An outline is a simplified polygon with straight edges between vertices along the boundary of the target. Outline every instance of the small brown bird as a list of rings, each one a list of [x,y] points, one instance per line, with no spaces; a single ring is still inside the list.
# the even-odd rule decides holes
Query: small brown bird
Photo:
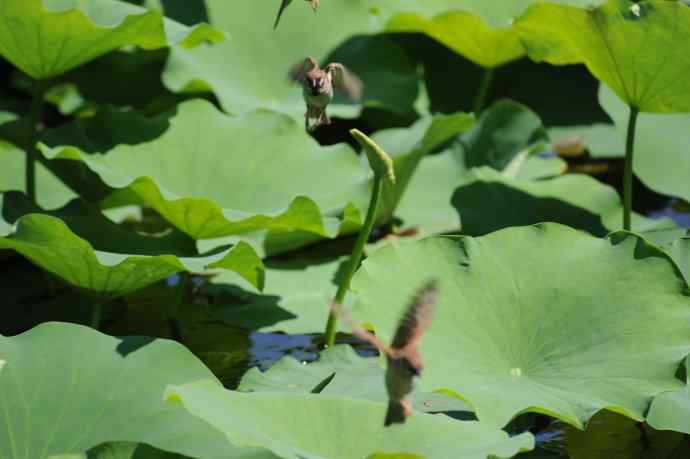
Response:
[[[384,425],[388,426],[394,423],[404,423],[407,417],[412,414],[412,409],[407,397],[413,390],[414,376],[420,376],[423,368],[422,357],[418,350],[421,339],[432,321],[433,307],[438,300],[439,287],[436,280],[432,279],[421,287],[413,298],[398,326],[390,347],[351,319],[347,313],[343,312],[336,303],[332,306],[343,319],[350,324],[354,335],[370,343],[387,356],[387,368],[385,378],[386,387],[389,398],[389,403]]]
[[[283,12],[292,1],[293,0],[282,0],[274,25],[274,31],[278,25]],[[318,9],[320,0],[305,0],[310,2],[312,8],[315,12]]]
[[[289,73],[289,78],[302,85],[304,98],[307,108],[305,115],[305,128],[309,131],[322,124],[330,124],[331,120],[326,113],[326,108],[333,98],[334,94],[334,88],[345,94],[352,101],[357,101],[361,99],[363,88],[363,83],[357,76],[348,70],[341,63],[330,63],[321,69],[315,59],[308,57],[303,61],[293,66]],[[313,119],[317,122],[310,127],[309,120]]]

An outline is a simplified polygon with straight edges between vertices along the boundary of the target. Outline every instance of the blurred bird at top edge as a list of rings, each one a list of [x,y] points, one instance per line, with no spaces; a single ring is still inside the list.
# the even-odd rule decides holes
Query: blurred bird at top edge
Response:
[[[285,9],[291,4],[292,0],[282,0],[277,15],[274,25],[274,30],[276,29],[280,21],[282,15]],[[312,8],[315,12],[319,6],[320,0],[304,0],[310,2]]]

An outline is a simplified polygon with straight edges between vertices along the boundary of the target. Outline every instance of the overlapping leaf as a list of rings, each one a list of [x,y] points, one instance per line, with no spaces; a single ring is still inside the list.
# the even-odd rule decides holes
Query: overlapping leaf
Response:
[[[222,0],[211,0],[206,2],[211,23],[229,34],[229,39],[220,45],[189,50],[174,49],[164,75],[165,84],[174,91],[206,89],[214,92],[227,112],[237,114],[260,108],[266,108],[282,112],[301,119],[305,110],[300,89],[289,82],[286,76],[291,67],[309,55],[322,62],[332,50],[351,37],[381,29],[381,19],[372,12],[368,0],[324,3],[315,15],[306,4],[296,3],[287,8],[277,30],[273,32],[272,27],[279,5],[272,2],[229,2]],[[371,82],[365,89],[364,103],[376,106],[389,105],[397,112],[410,111],[411,107],[401,107],[401,101],[391,96],[390,87],[379,82],[389,79],[389,74],[400,75],[395,84],[408,80],[413,73],[413,65],[399,46],[390,40],[367,40],[379,57],[372,61],[377,65],[358,65],[362,58],[344,62],[352,65],[365,79],[365,84]],[[359,107],[337,102],[329,106],[329,112],[334,115],[354,117],[359,111]],[[360,47],[362,53],[370,53]]]
[[[202,272],[207,269],[216,268],[230,269],[237,272],[256,286],[260,286],[263,280],[263,264],[251,247],[245,243],[240,243],[229,249],[210,255],[194,257],[177,257],[173,255],[161,255],[153,256],[131,255],[126,252],[127,246],[123,246],[124,253],[97,251],[86,241],[75,235],[63,221],[52,216],[37,214],[29,214],[17,220],[15,232],[0,239],[0,248],[14,250],[41,267],[80,289],[87,290],[93,294],[106,299],[123,295],[159,281],[177,272],[184,271]]]
[[[241,446],[261,447],[284,459],[317,459],[321,458],[340,459],[358,457],[381,458],[391,454],[405,454],[428,459],[442,458],[483,459],[490,457],[506,458],[533,447],[533,437],[528,433],[511,438],[504,432],[478,422],[460,422],[444,416],[416,413],[402,426],[392,430],[382,427],[387,404],[318,394],[253,393],[249,394],[227,391],[213,382],[201,382],[179,386],[171,386],[166,393],[169,403],[180,403],[192,414],[202,419],[225,434],[231,443]]]
[[[367,258],[353,280],[353,290],[359,294],[353,313],[355,318],[373,324],[380,338],[389,340],[410,294],[429,277],[439,278],[441,294],[433,323],[425,336],[420,350],[425,362],[422,390],[444,389],[470,402],[480,420],[502,425],[521,412],[534,411],[549,414],[580,427],[595,413],[605,407],[641,420],[653,395],[680,387],[674,376],[679,362],[690,352],[690,311],[687,285],[668,256],[636,235],[615,232],[609,239],[599,239],[561,225],[546,224],[537,226],[505,229],[480,238],[430,238],[419,242],[390,244]]]
[[[658,112],[662,113],[690,111],[690,83],[685,76],[690,70],[690,8],[678,1],[648,0],[637,2],[630,0],[609,0],[600,7],[589,9],[581,9],[569,6],[544,3],[534,5],[516,21],[516,27],[530,57],[535,60],[548,62],[556,65],[584,63],[593,75],[606,84],[627,104],[645,112]]]
[[[279,330],[287,333],[300,334],[321,332],[328,317],[330,303],[335,294],[340,271],[347,260],[347,256],[323,259],[304,259],[294,258],[288,261],[269,263],[266,268],[266,286],[262,293],[232,272],[224,272],[212,279],[213,285],[206,288],[206,292],[214,296],[216,300],[212,310],[216,318],[228,324],[266,331]]]
[[[223,34],[205,24],[190,28],[163,18],[161,12],[148,10],[127,3],[111,0],[6,0],[0,13],[0,54],[34,79],[44,79],[56,76],[108,52],[127,45],[134,45],[149,49],[178,45],[185,48],[191,48],[205,41],[217,42],[223,39]]]
[[[319,393],[382,402],[386,402],[388,398],[384,384],[384,371],[378,358],[361,358],[349,345],[339,345],[321,353],[318,361],[305,365],[291,357],[285,357],[264,372],[252,367],[244,376],[238,390],[246,392],[269,392],[310,393],[332,375],[334,376]],[[471,411],[469,406],[457,399],[442,394],[414,392],[411,396],[411,401],[415,410],[429,412],[458,411]]]
[[[224,436],[207,424],[162,401],[167,384],[183,384],[203,379],[214,379],[213,375],[184,347],[174,342],[140,337],[114,338],[85,327],[70,324],[46,323],[15,337],[0,337],[0,357],[5,364],[0,371],[0,455],[13,459],[32,459],[67,453],[80,453],[107,441],[126,441],[147,443],[160,449],[177,452],[194,457],[227,457],[237,450],[228,444]]]
[[[534,224],[542,222],[557,222],[601,236],[620,228],[621,215],[623,211],[619,195],[615,189],[598,181],[587,175],[573,174],[542,181],[521,181],[508,178],[489,168],[481,168],[471,172],[464,183],[455,192],[451,201],[461,217],[463,233],[476,236],[483,235],[502,228]],[[668,219],[654,220],[635,214],[633,218],[633,228],[637,231],[675,228],[675,224]]]
[[[25,153],[13,144],[0,139],[0,163],[2,167],[0,171],[0,192],[24,189]],[[60,207],[76,195],[40,164],[37,164],[36,182],[37,186],[37,198],[39,204],[49,208]],[[0,112],[0,125],[16,120],[16,116],[6,112]]]
[[[116,201],[121,199],[138,202],[152,207],[175,226],[195,239],[212,238],[266,229],[282,232],[303,231],[318,237],[334,237],[338,232],[338,216],[349,201],[366,202],[369,187],[368,174],[347,144],[321,148],[293,119],[267,111],[260,111],[237,117],[226,117],[206,101],[196,100],[180,104],[176,115],[147,119],[110,110],[93,119],[78,122],[50,133],[45,139],[53,148],[42,147],[46,156],[83,161],[107,184],[119,191]],[[110,133],[107,137],[99,136],[104,130]]]
[[[647,422],[656,429],[671,430],[690,434],[690,358],[685,360],[686,372],[686,386],[677,390],[663,393],[654,398],[647,416]]]

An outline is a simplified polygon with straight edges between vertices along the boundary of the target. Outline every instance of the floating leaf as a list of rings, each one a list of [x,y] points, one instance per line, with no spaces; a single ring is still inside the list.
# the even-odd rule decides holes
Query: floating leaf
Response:
[[[181,104],[173,117],[168,114],[148,119],[110,109],[93,119],[81,120],[52,132],[44,140],[54,148],[41,147],[46,156],[83,161],[108,185],[120,191],[120,197],[151,206],[177,228],[196,239],[212,238],[266,229],[286,232],[303,231],[319,237],[334,237],[338,232],[338,219],[324,215],[338,215],[349,201],[365,202],[369,192],[369,176],[348,145],[343,144],[321,148],[293,119],[264,110],[237,117],[225,116],[206,101],[196,100]],[[98,135],[105,130],[108,137]]]
[[[335,375],[320,393],[327,395],[332,395],[383,402],[387,402],[388,398],[384,383],[384,370],[377,358],[361,358],[349,345],[338,345],[321,353],[318,361],[306,365],[287,355],[265,372],[253,367],[244,376],[237,390],[247,392],[311,393],[314,388],[331,375]],[[411,396],[411,401],[415,410],[429,412],[456,411],[471,411],[470,407],[459,400],[442,394],[415,392]]]
[[[635,173],[646,186],[660,193],[679,197],[690,202],[690,141],[690,133],[687,128],[690,123],[690,114],[653,114],[641,113],[638,118],[636,132],[635,156],[633,167]],[[611,134],[621,147],[615,152],[622,156],[624,152],[624,141],[627,128],[628,108],[603,84],[599,93],[600,104],[616,124],[617,132]]]
[[[253,284],[259,286],[262,281],[262,263],[248,243],[240,243],[229,249],[215,254],[204,256],[179,258],[172,255],[141,256],[118,253],[97,251],[86,241],[77,236],[59,219],[48,215],[30,214],[18,219],[15,233],[0,239],[0,248],[15,250],[42,268],[56,275],[68,283],[104,298],[112,298],[135,291],[181,271],[202,272],[207,269],[216,268],[230,269],[236,271]]]
[[[204,23],[191,29],[164,18],[160,12],[148,10],[123,2],[108,0],[5,0],[0,15],[0,54],[34,79],[44,79],[58,75],[110,51],[129,45],[135,45],[147,49],[152,49],[175,45],[191,48],[205,41],[216,42],[223,40],[223,34]]]
[[[166,384],[181,384],[215,377],[187,350],[176,342],[140,337],[113,338],[86,327],[60,323],[46,323],[15,337],[0,337],[0,354],[7,363],[0,373],[0,418],[3,426],[0,430],[0,456],[15,459],[31,459],[66,453],[80,453],[108,441],[142,442],[164,450],[173,451],[195,457],[228,457],[234,449],[220,433],[207,424],[162,401]]]
[[[533,447],[533,438],[528,432],[511,438],[504,432],[474,421],[462,422],[443,416],[415,413],[404,425],[394,429],[386,429],[382,424],[387,404],[318,394],[254,393],[249,394],[229,391],[212,382],[200,382],[181,386],[170,386],[165,397],[173,404],[181,403],[189,412],[225,433],[231,443],[241,446],[262,447],[285,459],[310,458],[376,458],[383,454],[415,453],[429,459],[441,458],[484,459],[490,456],[506,458]]]
[[[593,414],[605,407],[640,421],[653,395],[680,386],[674,375],[679,362],[690,352],[690,333],[687,326],[690,316],[688,287],[668,255],[631,233],[615,233],[607,239],[599,239],[561,225],[548,224],[505,229],[477,239],[469,237],[437,237],[409,243],[392,243],[369,256],[356,275],[351,288],[359,295],[352,316],[373,325],[381,339],[390,340],[403,308],[414,288],[433,275],[439,279],[441,294],[433,322],[420,348],[426,367],[421,382],[421,390],[441,390],[461,397],[473,406],[479,419],[502,427],[514,416],[526,411],[545,413],[581,428]]]
[[[683,273],[689,285],[690,285],[690,234],[689,236],[678,239],[672,243],[669,249],[668,248],[669,253]]]
[[[517,29],[530,57],[539,62],[544,61],[557,65],[584,63],[595,77],[608,85],[627,105],[635,107],[643,112],[681,112],[690,111],[690,81],[685,77],[690,69],[690,9],[679,1],[647,0],[639,2],[628,0],[609,0],[598,8],[584,9],[548,3],[539,3],[529,8],[516,22]]]

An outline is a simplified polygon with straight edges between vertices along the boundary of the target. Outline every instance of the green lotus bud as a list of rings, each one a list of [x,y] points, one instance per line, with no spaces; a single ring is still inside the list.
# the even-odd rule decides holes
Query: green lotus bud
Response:
[[[350,130],[350,134],[359,142],[367,156],[370,165],[375,174],[380,177],[387,177],[390,182],[394,184],[395,182],[395,178],[393,162],[386,152],[371,139],[360,131],[356,129]]]

